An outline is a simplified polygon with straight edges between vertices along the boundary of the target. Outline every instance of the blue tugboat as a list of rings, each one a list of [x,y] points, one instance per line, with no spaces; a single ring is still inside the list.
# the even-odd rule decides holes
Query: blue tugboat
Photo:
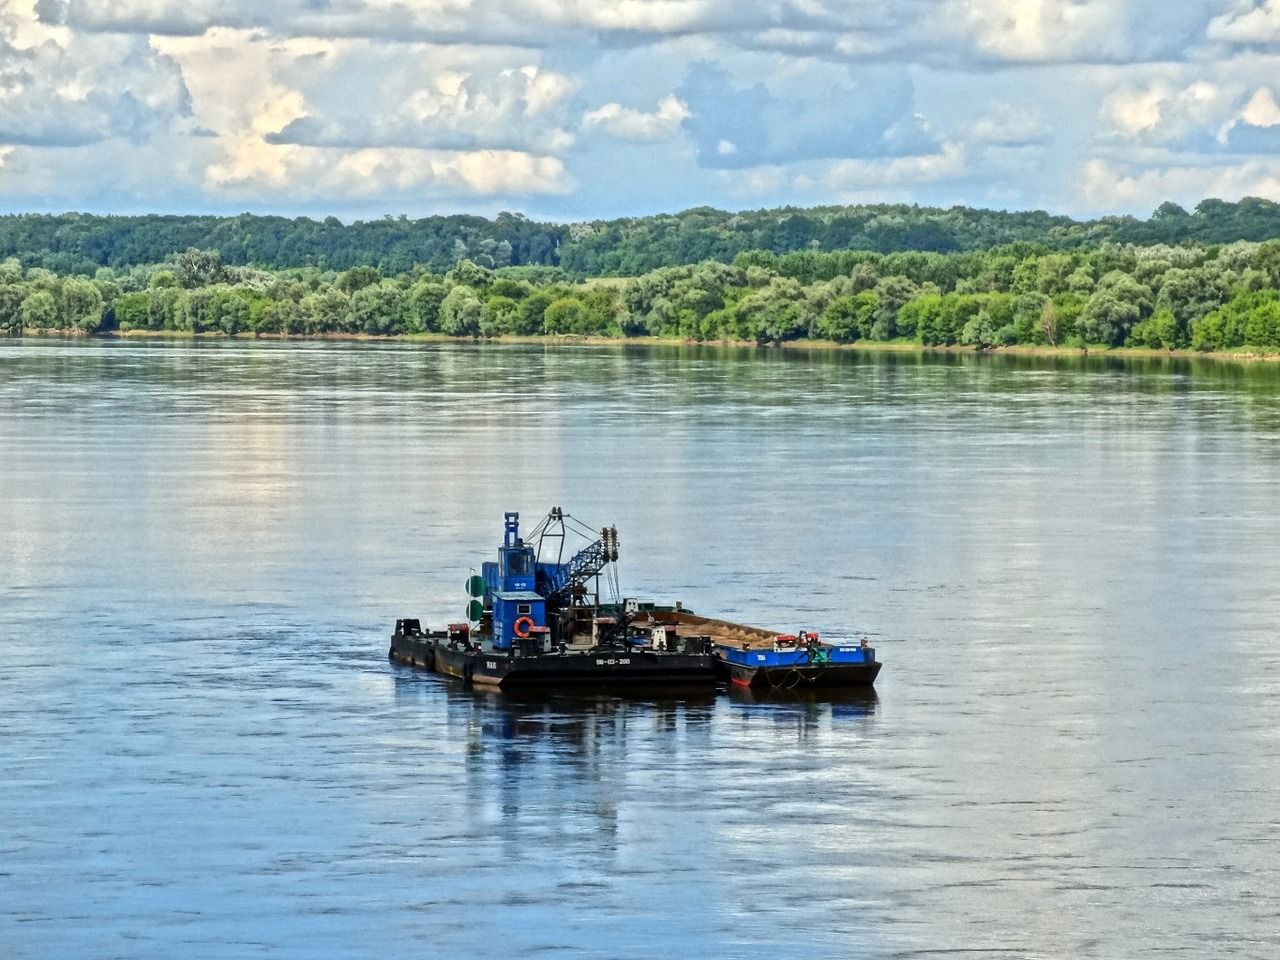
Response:
[[[785,690],[835,686],[871,686],[881,666],[868,645],[830,645],[811,633],[789,635],[695,615],[678,602],[671,606],[620,597],[616,568],[618,541],[616,528],[590,529],[556,507],[524,539],[517,513],[505,513],[504,538],[496,561],[482,563],[481,572],[467,579],[467,620],[431,632],[416,619],[397,620],[389,653],[393,660],[490,688],[713,684],[719,679],[760,690]],[[603,576],[613,598],[602,602],[599,588]],[[587,541],[570,554],[570,538]]]
[[[875,651],[865,639],[856,644],[831,645],[821,642],[818,635],[802,631],[796,635],[776,635],[771,643],[730,645],[715,644],[715,654],[732,684],[757,690],[799,690],[816,688],[872,686],[882,665],[875,659]]]
[[[504,539],[496,562],[483,562],[480,574],[468,578],[468,619],[438,631],[424,630],[417,619],[398,620],[389,651],[392,659],[485,687],[629,685],[715,684],[716,669],[710,636],[662,630],[660,635],[640,624],[644,617],[676,612],[631,600],[616,599],[618,540],[615,527],[595,531],[582,525],[557,507],[524,540],[517,513],[505,513]],[[604,577],[616,596],[612,602],[600,602],[600,579]],[[566,557],[571,536],[587,540],[586,545]]]

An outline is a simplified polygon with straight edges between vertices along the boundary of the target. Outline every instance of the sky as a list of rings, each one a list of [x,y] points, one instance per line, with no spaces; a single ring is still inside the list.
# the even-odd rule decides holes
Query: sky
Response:
[[[1191,206],[1205,197],[1280,199],[1280,0],[215,0],[0,0],[0,212],[273,213],[344,218],[511,211],[561,221],[640,215],[710,205],[728,210],[876,201],[1042,210],[1075,215],[1148,214],[1165,199]]]

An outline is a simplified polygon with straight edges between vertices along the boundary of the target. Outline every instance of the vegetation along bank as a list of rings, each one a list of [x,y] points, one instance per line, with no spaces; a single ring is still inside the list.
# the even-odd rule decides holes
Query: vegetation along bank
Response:
[[[70,256],[44,227],[59,218],[0,218],[0,316],[0,332],[53,330],[293,335],[381,335],[654,337],[699,341],[746,341],[768,344],[811,339],[839,342],[911,342],[926,346],[1136,347],[1268,353],[1280,350],[1280,239],[1280,207],[1263,201],[1205,202],[1193,214],[1165,204],[1149,221],[1120,220],[1083,223],[1038,214],[850,208],[746,213],[750,242],[766,239],[775,247],[738,249],[737,229],[702,212],[633,221],[630,233],[613,223],[598,226],[599,232],[616,231],[611,245],[593,247],[597,261],[661,264],[624,278],[582,263],[583,224],[557,238],[527,227],[526,253],[546,240],[543,262],[515,262],[516,245],[477,233],[468,241],[453,235],[453,260],[431,246],[422,259],[367,252],[371,261],[338,269],[324,261],[290,264],[286,255],[239,264],[208,248],[164,253],[164,241],[140,232],[139,220],[166,223],[183,218],[70,218],[78,253]],[[942,249],[871,249],[889,228],[873,220],[899,217],[899,234]],[[813,234],[843,222],[851,248],[827,249]],[[691,217],[686,253],[669,248],[670,223]],[[156,261],[136,264],[118,252],[130,244]],[[120,237],[100,233],[115,219],[130,226]],[[84,252],[90,234],[101,240],[95,259]],[[324,229],[361,238],[357,225],[332,227]],[[28,237],[15,239],[16,224],[30,220]],[[200,233],[171,226],[171,240]],[[976,247],[984,235],[1007,241]],[[722,234],[721,250],[706,237]],[[314,223],[253,217],[283,224]]]

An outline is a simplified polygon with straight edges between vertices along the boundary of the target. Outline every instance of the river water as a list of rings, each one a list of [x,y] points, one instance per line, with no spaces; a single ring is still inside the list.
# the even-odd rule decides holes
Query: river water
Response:
[[[1280,366],[627,347],[110,342],[0,341],[0,951],[6,958],[649,957],[1279,957],[1280,927]],[[394,618],[460,619],[465,574],[494,553],[505,509],[533,522],[552,505],[620,531],[624,593],[683,601],[700,612],[838,637],[871,636],[885,664],[875,696],[760,702],[735,694],[633,700],[483,696],[385,659]]]

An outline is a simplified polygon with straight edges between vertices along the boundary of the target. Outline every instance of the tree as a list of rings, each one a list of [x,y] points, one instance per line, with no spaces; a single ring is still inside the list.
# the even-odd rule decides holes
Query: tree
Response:
[[[334,282],[334,288],[350,296],[363,289],[381,281],[382,277],[378,270],[370,266],[356,266],[340,274]]]
[[[543,314],[543,331],[548,334],[583,334],[589,332],[587,328],[588,312],[582,301],[568,297],[562,297],[548,305]]]
[[[417,282],[410,288],[406,312],[406,330],[411,333],[434,332],[440,329],[440,308],[448,292],[444,284],[431,280],[422,280]]]
[[[69,277],[62,281],[59,298],[60,327],[91,331],[98,329],[103,320],[104,304],[103,298],[97,287],[90,281],[77,277]]]
[[[306,296],[299,304],[303,314],[302,318],[304,333],[326,333],[340,330],[348,307],[349,299],[331,288],[326,290]]]
[[[1188,218],[1190,215],[1186,209],[1176,203],[1169,201],[1164,201],[1153,213],[1151,217],[1153,221]]]
[[[226,282],[231,279],[220,255],[217,251],[202,250],[190,247],[175,258],[173,274],[180,286],[189,289]]]
[[[819,335],[837,342],[847,343],[867,336],[870,332],[879,303],[879,296],[871,290],[864,290],[851,296],[839,296],[831,302],[818,318],[816,329]]]
[[[978,294],[931,294],[919,297],[903,306],[900,319],[903,326],[912,329],[920,342],[926,345],[950,345],[959,342],[969,321],[977,316],[983,305],[983,298]]]
[[[27,293],[25,286],[16,283],[6,283],[0,282],[0,334],[8,334],[19,330],[23,326],[21,307]]]
[[[511,332],[520,335],[534,335],[544,331],[544,316],[546,308],[559,297],[558,288],[551,287],[536,290],[520,303],[514,326]]]
[[[959,342],[963,344],[975,346],[979,351],[996,345],[998,328],[996,322],[985,308],[980,308],[976,314],[967,321],[962,329]]]
[[[459,260],[445,278],[457,285],[463,285],[478,291],[487,289],[495,278],[494,272],[468,259]]]
[[[1183,343],[1182,333],[1177,319],[1171,311],[1164,309],[1158,311],[1135,326],[1129,339],[1136,345],[1173,350]]]
[[[898,336],[914,336],[915,330],[906,325],[898,326],[898,312],[919,293],[917,285],[908,278],[899,276],[888,276],[878,282],[875,289],[878,299],[873,324],[868,337],[875,340],[888,340]]]
[[[264,310],[254,330],[258,333],[287,335],[303,332],[305,328],[305,315],[302,306],[289,298],[268,305]]]
[[[35,290],[26,296],[21,304],[20,311],[22,326],[27,328],[48,329],[55,327],[58,321],[58,313],[56,301],[51,293],[46,290]]]
[[[480,326],[481,333],[485,336],[499,336],[513,332],[518,323],[519,305],[511,296],[491,296],[485,301]]]
[[[1059,320],[1057,307],[1052,299],[1046,298],[1041,308],[1038,328],[1041,334],[1049,345],[1056,346],[1058,342],[1059,332]]]
[[[1174,267],[1165,273],[1155,301],[1155,310],[1169,313],[1173,318],[1178,346],[1183,345],[1189,337],[1191,325],[1222,305],[1228,297],[1227,285],[1220,271],[1212,267],[1201,267],[1190,269]]]
[[[1135,324],[1151,313],[1153,307],[1151,290],[1118,269],[1103,275],[1085,308],[1081,320],[1081,331],[1087,341],[1115,346],[1122,344]]]
[[[1111,291],[1098,291],[1089,299],[1081,319],[1081,331],[1087,342],[1117,345],[1123,342],[1132,328],[1141,318],[1141,312],[1138,306],[1121,298]]]
[[[469,286],[459,285],[449,291],[440,306],[440,328],[442,332],[454,336],[477,336],[480,332],[480,325],[483,318],[483,305],[476,291]]]
[[[1280,288],[1280,240],[1272,240],[1260,245],[1254,258],[1254,265],[1266,278],[1268,285],[1274,288]]]
[[[151,328],[151,296],[149,292],[140,291],[124,294],[114,301],[114,310],[117,326],[122,330],[143,330]]]
[[[803,289],[797,280],[778,276],[766,287],[750,294],[737,303],[736,312],[739,324],[746,334],[760,343],[777,343],[806,336],[811,325],[816,319],[810,312],[805,302]]]
[[[403,328],[403,298],[400,290],[391,281],[365,286],[357,290],[349,302],[347,327],[353,331],[373,335],[386,335],[400,332]]]

